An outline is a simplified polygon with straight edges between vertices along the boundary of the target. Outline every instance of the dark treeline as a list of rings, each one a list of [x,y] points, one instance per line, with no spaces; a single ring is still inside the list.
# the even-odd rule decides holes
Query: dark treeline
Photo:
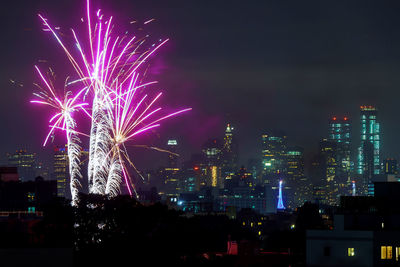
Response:
[[[9,223],[2,228],[5,234],[0,243],[2,247],[33,247],[52,248],[57,247],[74,248],[74,266],[118,266],[115,264],[136,265],[143,261],[149,266],[161,264],[189,266],[208,264],[229,265],[229,257],[211,259],[203,253],[210,255],[216,253],[227,252],[227,240],[256,240],[255,234],[241,227],[238,222],[222,215],[207,215],[187,217],[182,212],[171,209],[159,203],[148,206],[143,205],[128,196],[119,196],[111,200],[99,195],[89,195],[81,194],[79,207],[75,208],[71,207],[67,201],[59,199],[49,202],[43,207],[44,217],[40,220],[30,222],[31,226],[29,231],[21,231],[18,227],[20,220]],[[15,233],[21,235],[16,238]]]

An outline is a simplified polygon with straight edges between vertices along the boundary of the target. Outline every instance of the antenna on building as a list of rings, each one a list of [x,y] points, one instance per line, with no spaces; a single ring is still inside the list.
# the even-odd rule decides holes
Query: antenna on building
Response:
[[[279,183],[279,189],[278,202],[277,209],[283,210],[284,208],[285,210],[284,204],[283,206],[282,191],[282,180],[280,180]]]

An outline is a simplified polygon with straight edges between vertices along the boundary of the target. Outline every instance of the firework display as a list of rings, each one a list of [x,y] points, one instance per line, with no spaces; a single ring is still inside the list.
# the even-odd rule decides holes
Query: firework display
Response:
[[[44,145],[48,142],[49,136],[57,130],[65,131],[67,139],[72,200],[73,205],[77,204],[80,173],[79,165],[80,145],[79,135],[87,136],[89,140],[88,179],[89,193],[107,195],[111,197],[120,194],[120,184],[124,182],[131,197],[136,192],[132,178],[127,168],[137,169],[130,158],[125,144],[138,136],[159,127],[161,122],[166,119],[190,110],[192,108],[185,108],[169,114],[164,112],[157,104],[163,93],[159,93],[152,97],[147,92],[150,86],[157,84],[156,81],[144,82],[146,77],[144,67],[154,53],[169,40],[161,40],[147,48],[148,38],[128,37],[126,33],[122,36],[113,33],[116,29],[112,22],[112,17],[105,19],[100,9],[92,16],[89,0],[86,1],[86,18],[82,20],[86,26],[82,38],[76,30],[70,29],[75,44],[71,48],[61,39],[61,35],[56,31],[57,27],[52,27],[46,18],[39,14],[45,30],[51,33],[67,57],[75,72],[76,79],[66,83],[66,88],[71,87],[77,90],[66,90],[61,100],[52,85],[36,67],[38,73],[46,87],[39,93],[34,95],[39,99],[30,102],[49,105],[58,111],[49,121],[50,130],[45,140]],[[78,131],[78,126],[74,118],[76,111],[82,111],[91,123],[90,134],[85,134]]]

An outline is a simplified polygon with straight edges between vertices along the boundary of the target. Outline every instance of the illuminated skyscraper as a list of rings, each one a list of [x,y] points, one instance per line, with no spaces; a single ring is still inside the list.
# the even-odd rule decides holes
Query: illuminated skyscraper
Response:
[[[168,153],[168,160],[167,165],[164,169],[163,172],[165,187],[165,193],[168,195],[174,195],[178,194],[181,190],[180,185],[181,187],[181,183],[179,183],[180,173],[180,169],[178,166],[178,156],[176,155],[177,151],[178,142],[174,139],[171,139],[167,141],[168,152],[169,151],[175,154]]]
[[[224,161],[223,156],[224,156],[223,152],[224,144],[221,144],[218,139],[210,139],[203,145],[202,149],[205,160],[206,166],[203,171],[203,176],[205,179],[207,186],[223,188],[224,184],[224,177],[221,172],[223,163]]]
[[[367,192],[367,186],[371,183],[374,176],[381,173],[380,158],[380,126],[377,120],[377,109],[372,106],[361,106],[361,144],[358,149],[358,153],[357,172],[362,178],[362,192],[365,193]]]
[[[321,184],[323,188],[324,196],[322,200],[321,199],[322,203],[330,205],[334,205],[338,204],[339,196],[339,187],[336,177],[337,168],[338,164],[337,159],[338,158],[337,153],[338,149],[337,148],[337,142],[328,140],[324,138],[320,143],[321,167],[323,171],[323,180]]]
[[[284,174],[286,183],[285,186],[287,208],[295,208],[303,205],[307,200],[311,200],[311,193],[312,195],[311,185],[304,172],[304,160],[303,149],[300,147],[288,147],[286,153],[285,157],[286,165],[286,173]]]
[[[14,153],[7,153],[8,163],[10,166],[17,167],[19,176],[21,181],[33,181],[36,176],[36,170],[37,164],[36,153],[32,153],[26,152],[28,151],[24,149],[16,150],[16,152]]]
[[[233,134],[234,128],[230,123],[228,123],[225,131],[224,140],[222,148],[222,166],[225,172],[234,172],[236,171],[238,167],[238,163],[237,161],[238,157],[237,150],[237,144],[236,142]]]
[[[285,154],[287,145],[286,142],[286,135],[282,133],[275,134],[262,134],[262,166],[265,178],[263,183],[269,183],[272,178],[276,178],[285,171]]]
[[[343,186],[345,185],[349,186],[351,181],[350,177],[351,169],[351,165],[350,152],[351,150],[350,121],[348,117],[340,118],[335,116],[330,119],[329,124],[329,136],[328,140],[336,143],[336,164],[335,179],[338,184]]]
[[[69,191],[69,184],[68,163],[68,159],[67,146],[63,147],[54,147],[53,169],[54,173],[54,178],[56,179],[57,183],[57,196],[60,197],[68,197],[67,195]]]
[[[167,141],[168,152],[169,151],[173,153],[173,154],[169,153],[168,154],[168,167],[177,167],[178,165],[178,156],[174,154],[176,154],[177,154],[177,148],[178,144],[176,139],[171,139]]]

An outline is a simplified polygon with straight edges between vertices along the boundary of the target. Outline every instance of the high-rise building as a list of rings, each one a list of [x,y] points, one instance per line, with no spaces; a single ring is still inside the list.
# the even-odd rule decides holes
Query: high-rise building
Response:
[[[205,159],[206,167],[203,171],[203,175],[206,181],[206,185],[211,187],[218,188],[224,188],[224,176],[222,175],[223,155],[224,157],[223,151],[224,145],[220,143],[219,139],[210,139],[204,144],[202,148],[203,154]]]
[[[36,163],[37,165],[36,153],[30,153],[25,149],[20,149],[13,153],[7,153],[8,163],[10,166],[17,167],[19,176],[21,181],[33,181],[36,176]]]
[[[178,162],[177,149],[178,143],[176,139],[169,139],[167,142],[168,151],[172,152],[168,154],[168,159],[167,166],[163,169],[163,173],[165,186],[164,185],[166,195],[174,195],[178,194],[181,190],[180,185],[180,169],[178,166]]]
[[[302,206],[305,202],[312,199],[311,193],[312,195],[311,185],[309,181],[305,175],[304,168],[304,152],[303,148],[299,147],[288,147],[286,153],[286,168],[285,179],[286,183],[285,187],[286,191],[286,200],[288,208],[294,208]]]
[[[281,174],[285,172],[285,154],[287,145],[286,142],[286,135],[282,133],[277,133],[273,134],[262,134],[262,165],[264,177],[264,183],[268,183],[275,178],[280,179]]]
[[[238,167],[238,163],[237,144],[236,142],[233,134],[234,128],[229,122],[226,127],[222,149],[222,167],[224,170],[224,172],[234,172],[236,171]]]
[[[54,173],[54,177],[57,182],[57,196],[60,197],[68,197],[69,188],[68,179],[69,181],[68,166],[68,159],[67,146],[63,147],[54,147],[53,168]]]
[[[335,116],[330,119],[329,124],[329,136],[328,140],[336,143],[336,164],[335,179],[338,184],[342,186],[350,186],[351,180],[350,173],[351,175],[351,159],[350,155],[351,149],[351,134],[350,136],[351,127],[349,118],[347,117],[340,118],[340,117]]]
[[[380,147],[381,143],[380,136],[380,125],[377,119],[378,111],[375,107],[371,106],[360,106],[361,116],[361,143],[358,149],[357,161],[357,172],[362,180],[362,186],[361,193],[367,193],[368,184],[371,184],[374,176],[381,174]]]
[[[397,174],[397,160],[393,158],[388,158],[383,161],[384,170],[384,174]]]
[[[172,152],[173,153],[168,153],[168,164],[167,162],[168,167],[176,167],[178,166],[178,162],[177,149],[178,143],[176,139],[169,139],[167,142],[168,151]]]
[[[321,166],[323,170],[323,177],[321,177],[323,180],[321,184],[323,188],[324,195],[324,199],[322,201],[323,204],[334,205],[338,204],[339,196],[339,187],[338,183],[336,179],[337,164],[337,142],[328,140],[324,138],[320,143],[320,153],[322,161]]]
[[[216,139],[209,139],[202,147],[202,151],[207,165],[211,166],[215,165],[217,166],[221,166],[222,162],[222,149],[223,147],[219,139],[214,138]]]

